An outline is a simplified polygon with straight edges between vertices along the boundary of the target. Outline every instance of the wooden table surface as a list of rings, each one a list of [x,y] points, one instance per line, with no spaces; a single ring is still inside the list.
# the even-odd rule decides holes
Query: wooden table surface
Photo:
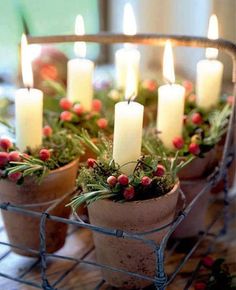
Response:
[[[67,273],[69,274],[55,287],[59,290],[93,290],[102,279],[100,270],[95,267],[82,264],[75,265],[75,263],[67,260],[55,259],[49,259],[47,274],[50,282],[54,281],[68,269],[73,269]],[[24,257],[12,253],[8,247],[4,246],[0,246],[0,257],[6,254],[5,258],[0,260],[0,272],[13,276],[23,275],[26,270],[32,266],[32,270],[23,277],[28,280],[40,282],[40,268],[39,263],[36,259]],[[93,245],[91,231],[83,229],[76,229],[71,226],[65,246],[57,254],[79,258],[82,257],[88,260],[95,261],[95,253]],[[216,258],[220,257],[224,257],[229,265],[232,272],[236,273],[236,218],[232,219],[228,233],[217,241],[213,250],[212,256]],[[202,242],[200,246],[178,275],[172,284],[168,288],[168,290],[181,290],[185,285],[192,272],[212,240],[212,238],[208,238]],[[0,290],[32,290],[37,288],[31,286],[25,285],[0,277]],[[167,260],[166,269],[168,273],[172,273],[180,259],[185,255],[175,252],[170,254],[167,250],[166,256]],[[207,220],[210,220],[216,211],[221,205],[222,201],[217,203],[209,209]],[[0,224],[0,242],[8,241],[1,219]],[[236,201],[231,206],[231,212],[236,214]],[[104,290],[111,289],[108,285],[104,284],[100,289]],[[219,227],[219,222],[215,229]],[[188,289],[194,289],[192,287]]]

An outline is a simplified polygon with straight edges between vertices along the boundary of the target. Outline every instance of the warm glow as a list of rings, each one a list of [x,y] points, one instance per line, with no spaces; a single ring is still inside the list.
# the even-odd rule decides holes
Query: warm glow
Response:
[[[28,46],[30,53],[30,57],[32,63],[35,59],[36,59],[40,57],[42,50],[42,46],[39,44],[32,44],[28,45]]]
[[[175,83],[174,63],[173,57],[173,53],[171,43],[170,41],[167,41],[165,45],[163,61],[163,76],[165,81],[169,83]]]
[[[135,76],[134,69],[130,66],[127,71],[126,86],[125,95],[125,99],[131,101],[133,101],[135,99],[136,95],[136,81]]]
[[[219,35],[218,28],[218,20],[216,15],[212,15],[210,18],[209,23],[208,34],[208,38],[211,39],[218,39]],[[207,48],[206,51],[206,57],[209,59],[216,59],[218,55],[218,49],[214,48]]]
[[[127,35],[135,35],[137,31],[136,30],[136,22],[134,14],[133,9],[130,3],[126,3],[124,8],[123,23],[123,33]]]
[[[21,40],[21,60],[22,76],[23,82],[26,88],[27,87],[33,87],[33,75],[31,63],[30,50],[28,45],[26,36],[23,33]]]
[[[86,43],[84,42],[75,42],[74,47],[74,52],[77,57],[81,57],[82,58],[86,56]],[[83,35],[85,34],[84,23],[83,17],[81,15],[77,15],[75,23],[75,34],[78,35]]]

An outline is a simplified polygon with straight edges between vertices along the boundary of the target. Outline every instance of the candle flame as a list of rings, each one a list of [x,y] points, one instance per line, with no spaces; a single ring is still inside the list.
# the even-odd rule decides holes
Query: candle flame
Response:
[[[126,100],[129,102],[134,100],[136,96],[136,85],[135,87],[136,82],[134,70],[132,66],[129,66],[127,72],[126,82],[125,99]]]
[[[218,26],[218,21],[217,16],[213,14],[214,15],[211,15],[209,22],[208,34],[208,38],[211,39],[218,39],[219,35]],[[214,48],[207,48],[206,51],[206,57],[209,59],[216,59],[218,55],[218,49]]]
[[[33,75],[31,62],[30,51],[27,41],[26,35],[24,34],[23,33],[21,40],[21,61],[22,77],[25,87],[33,87]]]
[[[171,84],[175,83],[175,76],[174,67],[173,52],[171,44],[172,43],[168,40],[165,45],[163,61],[163,76],[166,82],[171,83]]]
[[[123,23],[123,33],[127,35],[135,35],[137,32],[136,26],[136,22],[133,9],[130,3],[126,3],[124,8]]]
[[[77,57],[79,57],[84,58],[86,55],[86,43],[84,42],[75,42],[74,45],[74,52]],[[78,35],[83,35],[85,34],[84,23],[83,17],[81,15],[77,15],[75,23],[75,34]]]

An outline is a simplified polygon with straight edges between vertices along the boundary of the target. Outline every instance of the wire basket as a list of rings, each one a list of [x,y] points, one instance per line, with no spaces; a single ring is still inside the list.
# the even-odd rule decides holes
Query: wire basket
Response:
[[[15,247],[20,249],[40,256],[41,264],[41,282],[37,283],[26,279],[23,276],[19,277],[14,277],[1,273],[0,276],[9,279],[37,288],[41,288],[47,290],[55,290],[58,283],[67,276],[68,271],[61,275],[55,282],[51,283],[47,275],[47,259],[50,258],[67,260],[75,262],[75,264],[83,263],[101,268],[115,272],[124,273],[137,278],[146,280],[153,284],[157,290],[164,290],[173,280],[185,264],[204,238],[208,235],[215,224],[220,218],[224,217],[224,225],[219,232],[218,235],[225,233],[227,228],[228,206],[231,202],[228,197],[227,178],[227,170],[235,155],[235,148],[234,131],[236,111],[235,101],[233,105],[221,162],[214,170],[212,174],[208,176],[206,184],[188,206],[170,223],[161,228],[153,229],[152,233],[167,229],[169,229],[159,244],[145,238],[149,232],[139,233],[133,233],[127,232],[117,229],[111,229],[100,227],[84,222],[77,217],[68,219],[49,214],[50,212],[59,202],[68,197],[67,195],[58,200],[44,212],[35,212],[23,207],[8,203],[0,204],[0,209],[24,215],[29,215],[34,217],[40,219],[40,249],[37,251],[8,243],[0,242],[1,245]],[[154,277],[146,276],[101,264],[84,259],[79,259],[72,257],[46,253],[45,231],[47,220],[72,225],[78,228],[85,228],[98,233],[115,237],[118,239],[131,239],[146,243],[152,248],[156,256],[156,272]],[[218,182],[223,178],[225,182],[224,193],[224,207],[208,226],[206,230],[199,236],[197,241],[180,262],[171,275],[167,276],[165,269],[165,253],[168,241],[171,235],[180,223],[187,218],[197,201]],[[34,37],[30,36],[28,38],[29,43],[41,43],[39,44],[83,41],[103,44],[126,43],[132,43],[144,45],[159,46],[164,46],[166,40],[170,40],[174,46],[207,47],[215,47],[231,56],[233,64],[232,81],[234,86],[233,91],[234,100],[236,97],[236,45],[223,39],[215,40],[199,37],[170,35],[140,34],[133,36],[128,36],[120,34],[113,34],[102,33],[94,35],[87,35],[79,36],[75,35],[59,36]],[[99,289],[103,285],[104,281],[100,282],[95,289]]]

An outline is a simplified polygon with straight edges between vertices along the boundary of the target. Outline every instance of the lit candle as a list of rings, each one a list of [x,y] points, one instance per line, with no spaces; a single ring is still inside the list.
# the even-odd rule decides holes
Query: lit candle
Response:
[[[176,137],[181,137],[182,135],[183,122],[184,108],[184,99],[185,91],[184,87],[175,83],[174,65],[173,58],[173,54],[171,44],[168,40],[165,47],[163,63],[163,77],[168,83],[159,87],[158,92],[157,125],[157,129],[160,133],[159,136],[163,143],[166,148],[170,149],[174,149],[173,140]]]
[[[125,44],[123,48],[116,51],[115,56],[116,78],[117,87],[122,89],[126,89],[127,72],[129,67],[133,68],[135,80],[134,86],[135,90],[135,93],[137,93],[138,89],[139,74],[140,52],[136,49],[135,45],[129,44]],[[123,26],[123,30],[124,34],[129,35],[136,35],[136,23],[135,18],[131,4],[127,3],[124,9]]]
[[[114,128],[113,151],[113,158],[121,167],[122,165],[121,171],[128,175],[132,174],[136,164],[136,162],[139,158],[141,154],[142,135],[143,119],[144,108],[143,105],[133,101],[135,97],[135,77],[134,73],[132,69],[129,69],[127,76],[127,84],[126,91],[125,95],[126,101],[120,102],[115,105],[115,119]],[[129,162],[134,162],[124,166],[123,165]]]
[[[93,97],[93,82],[94,64],[91,60],[85,59],[86,53],[86,42],[76,42],[74,45],[74,51],[77,58],[68,61],[67,72],[68,70],[67,77],[67,98],[73,102],[79,102],[87,111],[91,110],[92,101]],[[75,30],[75,35],[84,35],[84,22],[82,16],[78,15],[76,19]]]
[[[197,98],[196,99],[197,105],[202,108],[207,110],[214,107],[218,104],[221,90],[221,86],[223,73],[223,64],[219,61],[217,59],[218,54],[218,50],[214,48],[206,48],[206,59],[199,61],[197,65],[196,93]],[[208,38],[213,39],[218,39],[218,21],[216,16],[212,15],[209,22]]]
[[[28,45],[27,42],[26,36],[22,34],[21,45],[21,58],[22,72],[23,82],[26,88],[17,90],[15,98],[15,117],[16,139],[16,145],[20,151],[24,151],[27,147],[34,148],[32,149],[39,147],[42,143],[43,103],[43,95],[42,91],[33,88],[33,77]]]

